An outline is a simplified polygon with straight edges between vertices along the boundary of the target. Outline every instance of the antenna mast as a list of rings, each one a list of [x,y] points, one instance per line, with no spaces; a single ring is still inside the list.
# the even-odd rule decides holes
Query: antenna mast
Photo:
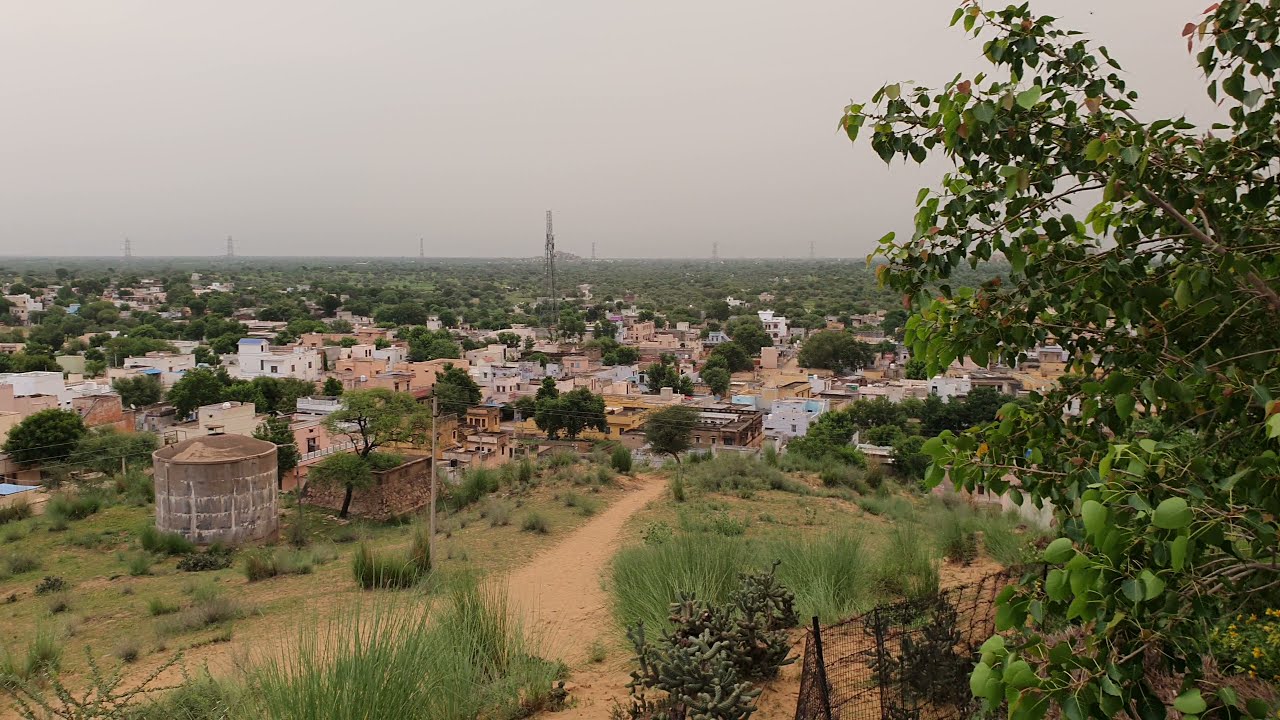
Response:
[[[809,246],[809,256],[811,260],[816,259],[815,250],[815,245],[814,241],[810,241]]]
[[[229,259],[235,257],[234,244],[233,238],[230,236],[228,236],[226,242],[226,257]]]
[[[128,237],[126,237],[123,247],[123,253],[124,259],[128,260],[132,258],[132,252],[131,239]]]
[[[425,252],[424,239],[420,237],[420,245],[419,258],[421,259],[425,258]]]
[[[718,248],[718,242],[713,242],[711,260],[716,263],[719,259]]]
[[[546,219],[545,260],[548,287],[551,309],[551,319],[548,326],[553,332],[558,317],[558,301],[556,289],[555,270],[555,241],[552,222],[552,210],[546,210]]]

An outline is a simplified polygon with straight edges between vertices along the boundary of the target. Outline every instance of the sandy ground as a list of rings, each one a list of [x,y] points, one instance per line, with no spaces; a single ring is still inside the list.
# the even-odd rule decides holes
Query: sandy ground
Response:
[[[544,657],[561,660],[575,668],[586,661],[590,643],[609,634],[614,627],[603,576],[611,559],[620,547],[622,528],[628,519],[664,493],[667,484],[661,478],[641,476],[632,490],[556,545],[513,572],[508,579],[510,601],[523,618],[527,632],[538,644]]]

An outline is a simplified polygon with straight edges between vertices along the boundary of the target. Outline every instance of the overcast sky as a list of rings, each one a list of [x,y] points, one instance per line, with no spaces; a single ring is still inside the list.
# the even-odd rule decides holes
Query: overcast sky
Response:
[[[542,253],[544,209],[554,209],[559,249],[604,257],[700,257],[718,241],[721,257],[807,256],[811,240],[820,256],[864,256],[884,231],[909,227],[914,191],[941,171],[883,165],[865,142],[853,147],[833,129],[849,98],[866,99],[884,81],[913,79],[937,86],[959,71],[980,69],[980,43],[947,26],[953,0],[895,2],[739,0],[515,0],[188,2],[11,2],[0,13],[0,255],[116,255],[129,235],[136,255],[219,255],[232,234],[242,255],[416,255],[423,236],[428,256],[530,256]],[[1033,6],[1091,34],[1111,49],[1143,96],[1143,115],[1183,113],[1202,121],[1212,112],[1178,32],[1208,0],[1033,0]]]

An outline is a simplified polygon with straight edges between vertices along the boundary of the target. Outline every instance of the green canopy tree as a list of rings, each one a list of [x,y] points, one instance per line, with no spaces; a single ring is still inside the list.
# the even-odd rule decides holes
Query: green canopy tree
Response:
[[[201,406],[224,401],[231,379],[225,368],[196,368],[185,373],[167,392],[166,400],[174,405],[175,409],[180,416],[187,416]]]
[[[837,373],[861,369],[871,364],[874,360],[875,354],[871,346],[858,340],[848,332],[836,330],[828,330],[815,333],[808,338],[801,347],[798,358],[799,363],[802,367],[827,369]]]
[[[608,428],[603,397],[592,393],[587,388],[578,388],[565,393],[538,399],[535,406],[535,425],[551,439],[556,439],[562,431],[570,440],[574,440],[585,430],[592,429],[607,432]]]
[[[343,394],[344,389],[341,381],[334,377],[330,377],[325,380],[322,389],[322,395],[329,397],[337,397]]]
[[[447,363],[437,377],[433,389],[441,414],[464,414],[469,407],[479,404],[483,396],[478,384],[472,379],[466,369]]]
[[[282,485],[283,476],[298,466],[300,459],[300,453],[288,419],[284,417],[272,416],[263,421],[253,432],[253,437],[276,444],[277,450],[277,475],[278,487]]]
[[[700,373],[701,379],[710,389],[712,393],[718,396],[724,396],[728,393],[731,381],[731,375],[728,369],[722,364],[708,364]]]
[[[432,425],[430,411],[418,403],[412,394],[392,391],[384,388],[364,389],[344,393],[342,408],[325,417],[325,427],[332,436],[346,436],[354,445],[353,453],[368,469],[370,456],[381,447],[397,444],[424,445]],[[333,472],[344,471],[347,475],[323,474],[324,481],[335,482],[345,487],[345,495],[339,516],[346,518],[354,491],[362,486],[363,473],[352,471],[352,461],[334,461]]]
[[[725,330],[727,335],[750,356],[759,356],[761,347],[770,347],[774,344],[771,336],[766,332],[760,320],[752,315],[743,317],[736,317],[727,324]]]
[[[135,375],[137,376],[119,378],[112,382],[112,387],[120,396],[122,404],[126,407],[142,407],[158,403],[163,398],[164,390],[159,376],[153,375]]]
[[[1001,594],[992,638],[971,678],[971,689],[1018,720],[1036,720],[1053,708],[1068,720],[1126,715],[1133,718],[1266,716],[1266,702],[1238,691],[1204,664],[1219,619],[1273,602],[1280,585],[1275,542],[1280,529],[1280,406],[1280,193],[1276,192],[1280,113],[1280,17],[1275,2],[1232,0],[1215,4],[1183,30],[1212,99],[1221,103],[1228,119],[1208,132],[1180,118],[1150,118],[1108,52],[1023,5],[988,11],[966,2],[952,18],[981,39],[992,73],[955,78],[938,89],[895,83],[846,108],[840,124],[853,140],[869,128],[871,147],[885,160],[935,158],[950,165],[939,186],[920,190],[911,238],[884,237],[877,251],[879,278],[915,308],[903,338],[935,373],[966,354],[982,366],[993,358],[1014,365],[1036,344],[1055,340],[1070,353],[1072,371],[1055,387],[999,409],[999,421],[929,440],[920,449],[933,459],[926,478],[1009,495],[1016,503],[1052,504],[1062,534],[1042,554],[1049,571]],[[955,274],[998,254],[1009,260],[1008,276],[968,288],[953,282]],[[1165,695],[1150,680],[1168,677],[1177,689]]]
[[[646,441],[654,453],[671,455],[679,465],[680,455],[692,446],[692,432],[698,418],[697,412],[692,408],[681,405],[674,405],[651,413],[646,421],[644,430]]]
[[[123,462],[126,468],[138,468],[149,467],[152,462],[151,453],[158,448],[158,439],[154,433],[146,432],[122,432],[111,426],[104,426],[91,429],[78,443],[70,459],[86,468],[107,474],[119,473]]]
[[[10,430],[2,449],[16,462],[23,465],[33,465],[63,461],[72,455],[79,443],[88,431],[78,413],[52,408],[37,412],[25,418]]]

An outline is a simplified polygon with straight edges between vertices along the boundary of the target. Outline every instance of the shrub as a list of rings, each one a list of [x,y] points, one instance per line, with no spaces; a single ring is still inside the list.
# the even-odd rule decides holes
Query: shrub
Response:
[[[27,553],[15,552],[8,555],[5,561],[5,565],[9,573],[13,575],[17,575],[36,570],[41,566],[39,559],[33,555]]]
[[[508,503],[494,499],[489,499],[484,513],[488,520],[491,527],[501,527],[509,525],[512,510]]]
[[[624,627],[631,627],[642,621],[650,628],[663,627],[669,614],[669,603],[682,592],[694,593],[698,598],[714,605],[727,602],[736,584],[738,574],[750,566],[751,552],[748,544],[739,540],[715,536],[690,536],[680,535],[666,541],[624,549],[615,556],[611,570],[615,612]]]
[[[631,451],[625,447],[619,446],[614,449],[610,456],[610,466],[617,472],[623,474],[631,473],[633,460]]]
[[[53,576],[45,576],[37,586],[34,591],[36,595],[46,595],[65,592],[69,587],[68,583],[61,577]]]
[[[26,519],[32,516],[32,512],[31,508],[25,499],[19,499],[9,505],[0,509],[0,525]]]
[[[93,493],[79,493],[74,495],[66,493],[57,493],[50,498],[46,506],[46,514],[51,516],[64,518],[70,520],[80,520],[96,513],[100,510],[103,504],[102,498],[98,495]]]
[[[1209,646],[1214,656],[1223,667],[1234,674],[1247,675],[1251,677],[1272,678],[1280,677],[1280,608],[1261,608],[1261,615],[1254,613],[1239,613],[1221,620],[1209,633]]]
[[[526,532],[530,532],[538,534],[548,534],[551,530],[548,522],[544,516],[535,510],[530,510],[525,515],[521,523],[521,529]]]
[[[580,514],[584,516],[591,516],[598,512],[600,503],[596,500],[573,492],[568,492],[564,497],[563,501],[566,507],[577,509]]]
[[[133,640],[124,640],[116,646],[113,654],[124,663],[129,664],[136,662],[140,655],[140,651],[137,642]]]
[[[41,626],[37,628],[36,635],[28,645],[25,660],[24,677],[31,677],[57,670],[61,663],[64,648],[63,643],[54,630],[49,627]]]
[[[95,549],[101,546],[104,541],[103,535],[99,533],[90,532],[88,533],[78,533],[68,538],[68,542],[74,546],[89,550]]]
[[[49,613],[53,615],[64,613],[70,609],[70,597],[69,593],[62,591],[49,596],[46,602],[46,606]]]
[[[191,553],[181,558],[177,564],[177,570],[187,572],[198,572],[219,570],[227,568],[232,564],[232,554],[228,549],[212,547],[203,552]]]
[[[596,468],[595,479],[597,484],[601,486],[611,485],[614,481],[615,475],[614,471],[609,467],[602,465]]]
[[[517,474],[517,478],[520,483],[526,485],[530,484],[534,478],[535,469],[532,461],[526,457],[521,460],[517,466],[518,470]]]
[[[870,515],[885,516],[891,519],[899,521],[905,520],[912,515],[912,507],[910,501],[899,496],[882,496],[878,494],[873,496],[863,496],[856,499],[857,505]]]
[[[193,606],[174,614],[165,616],[157,622],[157,632],[162,635],[175,635],[211,627],[243,617],[244,610],[236,603],[220,594],[212,584],[199,585],[193,589],[194,601]]]
[[[690,484],[706,492],[736,493],[743,491],[777,490],[806,495],[810,491],[806,486],[786,476],[783,472],[753,457],[736,453],[725,453],[713,458],[708,455],[705,459],[691,465],[687,473]]]
[[[494,471],[484,468],[473,468],[465,472],[460,483],[449,490],[447,502],[449,507],[456,511],[468,507],[499,488],[499,477]]]
[[[878,462],[870,464],[864,477],[866,484],[872,489],[878,489],[884,484],[885,478],[885,472],[883,466]]]
[[[23,527],[19,526],[11,526],[5,528],[0,534],[0,543],[8,544],[16,542],[25,537],[27,533]]]
[[[680,474],[676,474],[670,481],[670,489],[673,501],[678,503],[682,503],[686,501],[686,494],[684,482]]]
[[[647,523],[641,534],[643,540],[646,545],[659,545],[669,541],[674,537],[674,533],[671,527],[667,523],[660,521]]]
[[[305,550],[289,549],[281,549],[273,551],[260,550],[244,554],[243,569],[244,574],[249,583],[283,575],[296,575],[310,574],[313,570],[313,560],[311,554]]]
[[[153,525],[148,525],[140,532],[139,541],[142,549],[152,553],[170,555],[182,555],[189,554],[195,551],[195,544],[179,533],[161,531]]]
[[[601,663],[607,658],[607,648],[599,638],[592,641],[588,648],[588,659],[590,663],[597,664]]]
[[[863,479],[862,473],[859,469],[852,466],[827,461],[819,473],[819,478],[825,487],[849,488],[861,493],[867,492],[868,486]]]
[[[936,526],[940,551],[947,560],[968,565],[976,558],[978,551],[976,534],[968,514],[959,509],[943,514]]]
[[[553,452],[547,461],[550,468],[557,469],[569,467],[577,464],[579,460],[578,455],[572,451],[560,449]]]
[[[145,576],[150,574],[153,561],[153,556],[146,552],[136,552],[131,554],[127,557],[126,564],[127,568],[130,575],[136,577]]]
[[[376,553],[367,545],[361,544],[353,557],[352,564],[353,576],[358,585],[364,589],[402,589],[414,587],[425,577],[425,573],[407,558]]]
[[[176,603],[172,603],[162,598],[154,597],[148,600],[147,605],[148,611],[151,616],[159,616],[175,613],[181,608]]]
[[[709,521],[710,529],[717,534],[730,537],[735,536],[740,536],[745,534],[748,524],[746,520],[734,517],[725,513],[719,513],[712,516]]]

